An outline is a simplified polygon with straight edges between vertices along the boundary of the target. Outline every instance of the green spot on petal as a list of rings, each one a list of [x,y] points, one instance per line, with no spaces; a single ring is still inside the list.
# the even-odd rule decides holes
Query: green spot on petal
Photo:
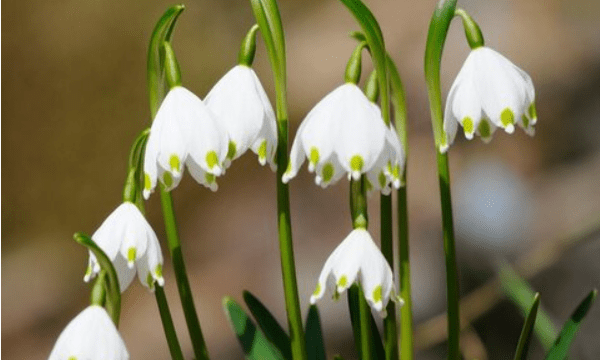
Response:
[[[472,134],[474,131],[474,126],[473,121],[470,117],[466,117],[462,119],[462,123],[463,127],[465,133],[470,134]]]
[[[86,269],[85,276],[91,276],[92,272],[92,266],[90,265],[88,265]]]
[[[259,159],[266,159],[267,155],[267,141],[265,140],[263,140],[260,145],[258,149],[258,155]]]
[[[354,171],[361,172],[364,165],[364,161],[362,157],[360,155],[356,155],[352,157],[350,161],[350,168]]]
[[[310,154],[309,159],[312,164],[317,164],[319,160],[320,157],[318,149],[316,147],[312,147],[310,151]]]
[[[524,127],[527,128],[529,127],[529,120],[527,116],[526,115],[522,115],[522,122]]]
[[[154,283],[154,278],[153,278],[151,273],[149,271],[146,278],[146,282],[148,286],[148,287],[152,288]]]
[[[537,118],[537,115],[535,103],[532,102],[529,107],[528,110],[528,112],[530,119],[534,119]]]
[[[73,356],[71,356],[66,360],[77,360],[77,357]]]
[[[318,296],[320,294],[321,290],[321,285],[322,284],[318,283],[313,293],[313,296]]]
[[[379,285],[373,290],[372,296],[375,303],[378,303],[382,301],[382,287],[383,286]]]
[[[291,172],[292,168],[291,160],[290,162],[289,160],[285,173],[289,173],[288,174]]]
[[[163,182],[166,186],[167,187],[171,187],[172,183],[173,185],[173,180],[171,175],[169,172],[165,172],[163,176]]]
[[[206,162],[209,169],[211,169],[216,165],[218,164],[218,157],[215,151],[209,151],[206,156]]]
[[[484,119],[483,118],[478,127],[478,130],[481,137],[486,138],[490,137],[491,133],[491,131],[489,123]]]
[[[502,112],[500,118],[501,116],[501,122],[505,128],[506,127],[507,127],[514,124],[514,115],[513,111],[509,108],[505,108]]]
[[[172,171],[180,172],[180,160],[178,156],[174,154],[170,156],[169,163]]]
[[[227,158],[231,160],[235,157],[237,151],[237,147],[235,143],[236,142],[230,141],[228,145],[228,147]]]
[[[150,189],[151,191],[152,183],[149,173],[145,173],[144,176],[144,189],[149,191]]]
[[[327,183],[331,180],[334,174],[334,169],[332,164],[330,163],[326,163],[328,164],[325,164],[322,170],[322,177],[324,182]]]
[[[210,184],[214,183],[216,178],[215,175],[209,173],[205,173],[205,179],[208,184]]]
[[[163,271],[162,266],[163,265],[159,264],[155,267],[154,274],[157,276],[155,277],[161,278],[163,275]]]
[[[386,186],[387,180],[387,179],[384,173],[381,171],[378,176],[378,179],[380,187],[383,188]]]
[[[399,179],[400,177],[400,167],[399,165],[395,165],[393,168],[392,175],[394,179]]]
[[[132,247],[128,249],[127,258],[129,263],[130,262],[134,262],[136,258],[136,248]]]
[[[338,284],[337,282],[338,287],[346,287],[348,283],[348,280],[346,275],[342,275],[338,281]]]
[[[371,191],[373,189],[373,185],[369,180],[369,179],[365,177],[365,181],[366,189],[367,191]]]

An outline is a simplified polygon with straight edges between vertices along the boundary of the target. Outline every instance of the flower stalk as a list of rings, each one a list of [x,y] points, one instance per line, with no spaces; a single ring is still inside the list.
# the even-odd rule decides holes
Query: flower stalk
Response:
[[[267,49],[274,78],[276,93],[276,110],[278,143],[276,152],[277,172],[276,180],[277,184],[277,210],[281,265],[287,316],[290,335],[292,354],[294,360],[303,360],[307,358],[305,339],[297,284],[293,246],[288,185],[282,182],[282,178],[288,166],[288,122],[286,76],[286,57],[284,33],[276,0],[251,0],[252,9]]]
[[[459,300],[459,284],[454,235],[451,199],[449,171],[447,153],[440,153],[440,146],[446,146],[446,138],[443,128],[443,122],[440,81],[440,68],[443,48],[450,23],[455,14],[457,0],[440,0],[433,14],[429,29],[425,53],[425,74],[428,90],[432,123],[435,139],[442,214],[443,237],[445,254],[447,293],[448,321],[448,359],[460,359],[459,339],[460,331]]]

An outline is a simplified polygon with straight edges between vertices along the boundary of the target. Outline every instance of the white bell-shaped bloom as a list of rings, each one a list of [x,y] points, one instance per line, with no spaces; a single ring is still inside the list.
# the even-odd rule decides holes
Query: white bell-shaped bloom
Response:
[[[53,348],[48,359],[54,360],[129,360],[129,354],[123,341],[118,331],[105,309],[97,305],[91,305],[84,310],[71,321],[65,328],[60,335]]]
[[[270,102],[256,74],[252,68],[244,65],[237,65],[221,78],[210,91],[204,100],[208,108],[217,116],[218,120],[226,130],[229,137],[228,151],[225,165],[229,166],[231,162],[241,156],[249,149],[258,155],[259,163],[264,166],[268,161],[274,169],[274,156],[277,145],[277,127],[275,115]]]
[[[144,197],[147,199],[156,186],[158,178],[164,184],[167,191],[175,188],[181,180],[184,165],[187,165],[191,175],[198,182],[208,187],[214,191],[218,190],[215,177],[222,174],[222,165],[227,154],[228,138],[225,130],[219,123],[215,116],[197,96],[183,87],[175,86],[167,94],[158,111],[151,127],[144,158]]]
[[[377,180],[381,172],[386,176],[386,184],[390,181],[397,187],[401,186],[399,181],[392,181],[388,167],[392,168],[399,164],[398,160],[402,157],[395,146],[399,143],[396,133],[392,129],[385,126],[379,107],[372,103],[355,84],[347,83],[332,91],[315,106],[301,123],[292,146],[288,168],[281,179],[286,183],[297,174],[304,161],[308,157],[310,172],[316,172],[315,182],[323,187],[336,182],[346,173],[356,181],[363,174],[373,174]],[[387,186],[377,186],[378,180],[372,187],[383,189]]]
[[[102,249],[112,262],[118,275],[121,292],[125,291],[131,283],[137,271],[139,279],[143,285],[153,290],[155,281],[161,286],[165,285],[162,273],[163,259],[159,242],[155,233],[143,215],[133,203],[125,202],[112,212],[93,235],[92,239]],[[89,264],[84,279],[87,282],[98,274],[101,269],[95,256],[90,252]]]
[[[392,270],[380,250],[374,242],[367,230],[363,229],[354,229],[333,252],[326,261],[321,273],[315,290],[310,299],[311,304],[315,304],[325,293],[327,285],[333,283],[335,288],[334,292],[338,294],[343,292],[351,286],[354,282],[358,282],[362,288],[365,296],[372,309],[378,312],[383,317],[387,316],[385,310],[393,289],[393,279]]]
[[[449,92],[446,106],[443,126],[445,135],[440,146],[440,151],[445,152],[453,142],[457,132],[458,124],[462,125],[466,139],[472,139],[474,134],[478,134],[484,142],[489,142],[496,128],[502,128],[508,133],[513,133],[516,124],[523,128],[527,134],[533,135],[537,117],[535,106],[535,92],[532,80],[526,73],[496,51],[482,46],[471,51],[453,84]]]

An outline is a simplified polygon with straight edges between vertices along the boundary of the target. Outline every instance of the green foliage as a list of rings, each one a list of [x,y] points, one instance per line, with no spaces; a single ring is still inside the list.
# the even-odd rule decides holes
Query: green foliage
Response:
[[[319,312],[316,305],[311,305],[308,312],[305,330],[306,345],[307,351],[307,356],[309,360],[326,360],[326,356]]]
[[[250,318],[234,300],[228,297],[224,297],[223,302],[224,310],[233,329],[243,349],[246,359],[251,360],[285,360],[282,355],[267,339],[263,332],[259,330]]]
[[[534,301],[531,307],[527,316],[520,336],[515,355],[514,360],[526,360],[531,337],[533,330],[538,309],[540,301],[539,293],[536,293],[534,297]]]
[[[273,345],[277,347],[285,359],[291,359],[292,356],[289,336],[269,311],[253,294],[248,291],[243,291],[243,297],[245,302],[261,330],[263,331],[266,337]]]
[[[359,300],[360,292],[357,284],[353,284],[348,290],[348,302],[353,333],[357,351],[359,355],[359,359],[363,358],[362,354],[361,345],[360,309]],[[381,337],[375,321],[370,313],[370,326],[373,346],[372,349],[371,359],[385,359],[385,351]]]
[[[554,344],[548,353],[546,359],[549,360],[559,360],[566,359],[569,348],[576,334],[580,327],[582,321],[595,301],[598,292],[595,288],[582,301],[575,310],[569,319],[564,325],[559,335]]]

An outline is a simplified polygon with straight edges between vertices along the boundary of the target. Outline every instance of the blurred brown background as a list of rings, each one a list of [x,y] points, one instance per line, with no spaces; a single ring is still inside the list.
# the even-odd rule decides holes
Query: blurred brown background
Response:
[[[62,328],[87,304],[89,286],[82,281],[88,254],[70,239],[75,230],[92,233],[120,202],[128,149],[136,134],[149,124],[145,74],[146,46],[155,23],[171,1],[11,1],[2,4],[2,174],[2,356],[6,359],[45,359]],[[500,256],[512,261],[532,249],[585,229],[600,216],[600,2],[593,0],[467,1],[458,2],[480,23],[488,45],[498,50],[530,74],[536,86],[539,121],[534,139],[519,130],[512,136],[498,132],[490,146],[460,137],[450,154],[462,284],[465,294],[493,276],[494,264]],[[241,290],[249,289],[262,299],[281,321],[285,321],[276,232],[274,174],[258,165],[255,157],[247,155],[235,162],[214,194],[186,177],[174,194],[185,254],[201,322],[213,359],[243,357],[221,310],[221,297],[229,294],[241,301]],[[415,314],[419,323],[445,310],[445,295],[439,202],[427,98],[422,67],[427,27],[435,2],[370,0],[366,1],[380,22],[389,52],[397,62],[406,87],[410,119],[409,206]],[[280,5],[287,41],[291,137],[309,108],[343,80],[344,65],[354,45],[346,33],[359,28],[339,1],[281,1]],[[181,65],[184,85],[202,97],[236,61],[239,43],[253,22],[248,1],[203,0],[189,1],[175,31],[174,45]],[[350,229],[345,180],[325,191],[315,186],[305,170],[291,184],[291,205],[301,301],[306,306],[323,262]],[[590,288],[600,286],[600,243],[597,234],[561,253],[549,268],[533,277],[532,286],[542,293],[542,304],[559,327]],[[133,359],[164,359],[169,358],[154,298],[136,282],[125,294],[121,330]],[[511,358],[523,320],[517,308],[506,300],[475,322],[476,340],[488,349],[480,358]],[[320,304],[329,353],[354,358],[345,298],[336,303],[324,298]],[[442,68],[444,95],[469,51],[458,21],[450,29]],[[583,326],[571,353],[574,359],[598,359],[600,352],[600,306],[595,306]],[[167,255],[166,288],[181,343],[190,359],[191,349]],[[265,49],[260,41],[255,67],[272,100],[273,86]],[[164,239],[159,202],[154,195],[148,205],[148,215],[160,237]],[[443,344],[418,353],[421,359],[443,358]],[[372,234],[378,235],[378,201],[371,197]],[[534,352],[541,358],[539,342],[533,341]]]

